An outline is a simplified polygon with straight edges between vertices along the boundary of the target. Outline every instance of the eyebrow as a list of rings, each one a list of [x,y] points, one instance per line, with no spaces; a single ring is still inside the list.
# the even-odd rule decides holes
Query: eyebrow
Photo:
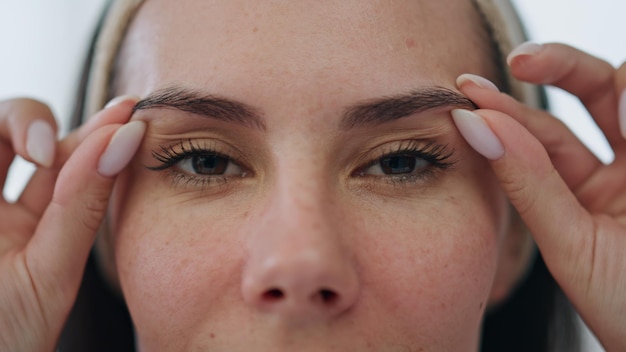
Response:
[[[459,93],[447,88],[435,86],[416,89],[407,94],[385,97],[363,102],[347,109],[341,121],[341,128],[348,129],[381,124],[424,112],[441,108],[462,108],[474,110],[478,108],[471,100]]]
[[[140,110],[145,110],[163,108],[170,108],[218,120],[261,129],[265,128],[261,114],[252,107],[243,103],[191,89],[179,87],[170,87],[164,89],[158,90],[136,104],[133,109],[133,113]]]
[[[459,93],[447,88],[435,86],[416,89],[406,94],[395,95],[364,101],[350,107],[345,110],[341,119],[340,128],[347,129],[379,125],[423,112],[440,108],[457,108],[476,109],[477,107],[471,100]],[[155,92],[138,102],[133,109],[133,114],[137,111],[162,108],[170,108],[226,122],[233,123],[264,130],[265,124],[260,112],[247,104],[196,90],[179,87],[170,87]]]

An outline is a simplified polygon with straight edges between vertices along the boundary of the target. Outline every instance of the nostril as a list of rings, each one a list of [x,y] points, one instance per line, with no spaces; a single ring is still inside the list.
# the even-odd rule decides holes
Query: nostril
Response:
[[[328,289],[321,289],[311,296],[312,301],[323,303],[325,305],[334,305],[339,299],[339,294],[332,290]],[[275,302],[280,301],[286,297],[284,291],[278,288],[273,288],[266,291],[262,294],[262,300],[266,302]]]
[[[281,290],[277,288],[272,288],[274,289],[270,289],[265,292],[264,292],[262,296],[264,301],[269,301],[269,302],[281,300],[285,295],[282,290]]]
[[[339,295],[335,292],[333,290],[325,289],[321,289],[318,293],[318,295],[322,302],[327,305],[332,305],[336,303],[339,299]]]

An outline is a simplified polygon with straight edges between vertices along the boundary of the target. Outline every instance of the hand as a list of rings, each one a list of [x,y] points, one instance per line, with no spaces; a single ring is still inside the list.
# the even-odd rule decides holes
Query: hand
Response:
[[[4,186],[7,172],[15,154],[38,164],[38,168],[19,199],[12,204],[0,198],[0,351],[53,351],[58,338],[76,297],[88,255],[107,206],[115,175],[124,168],[135,152],[143,136],[145,125],[142,121],[127,123],[136,99],[122,99],[95,115],[89,122],[60,142],[56,141],[56,125],[51,112],[44,104],[28,99],[15,99],[0,103],[0,184]]]
[[[624,106],[618,110],[618,102],[622,92],[626,89],[626,65],[617,70],[607,63],[568,46],[558,44],[534,45],[522,46],[509,57],[510,68],[515,78],[534,83],[555,85],[579,97],[607,138],[615,154],[614,163],[605,166],[558,120],[546,112],[528,107],[497,91],[494,85],[480,77],[469,75],[461,75],[457,82],[459,89],[480,107],[476,112],[454,111],[453,115],[458,128],[472,147],[492,161],[491,165],[504,190],[530,230],[550,271],[579,313],[608,351],[626,351],[626,140],[620,132],[619,111],[624,115]]]

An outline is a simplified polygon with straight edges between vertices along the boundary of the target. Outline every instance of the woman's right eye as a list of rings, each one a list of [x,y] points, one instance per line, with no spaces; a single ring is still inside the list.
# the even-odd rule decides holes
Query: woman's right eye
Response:
[[[207,153],[203,154],[190,155],[175,163],[173,166],[189,174],[201,176],[224,176],[245,175],[245,170],[227,157],[216,154]]]
[[[203,189],[226,183],[230,180],[249,176],[249,169],[227,155],[235,152],[221,144],[210,141],[202,141],[190,140],[167,146],[160,146],[159,150],[153,150],[152,155],[160,164],[155,166],[146,166],[151,171],[167,171],[175,184],[181,184],[187,187],[196,186]],[[228,154],[220,152],[219,150],[227,150]]]

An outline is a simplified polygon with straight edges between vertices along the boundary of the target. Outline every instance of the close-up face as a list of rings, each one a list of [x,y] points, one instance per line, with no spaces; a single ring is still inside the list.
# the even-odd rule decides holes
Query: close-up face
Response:
[[[139,346],[145,350],[284,351],[477,351],[484,314],[500,291],[498,279],[511,221],[507,202],[487,163],[466,144],[452,122],[451,109],[474,107],[456,88],[455,79],[461,73],[474,73],[499,81],[491,47],[479,15],[469,0],[336,1],[148,0],[141,6],[129,28],[120,53],[113,86],[115,94],[134,94],[143,98],[132,118],[149,124],[143,143],[129,168],[119,178],[111,201],[106,238],[121,289],[132,317]]]

